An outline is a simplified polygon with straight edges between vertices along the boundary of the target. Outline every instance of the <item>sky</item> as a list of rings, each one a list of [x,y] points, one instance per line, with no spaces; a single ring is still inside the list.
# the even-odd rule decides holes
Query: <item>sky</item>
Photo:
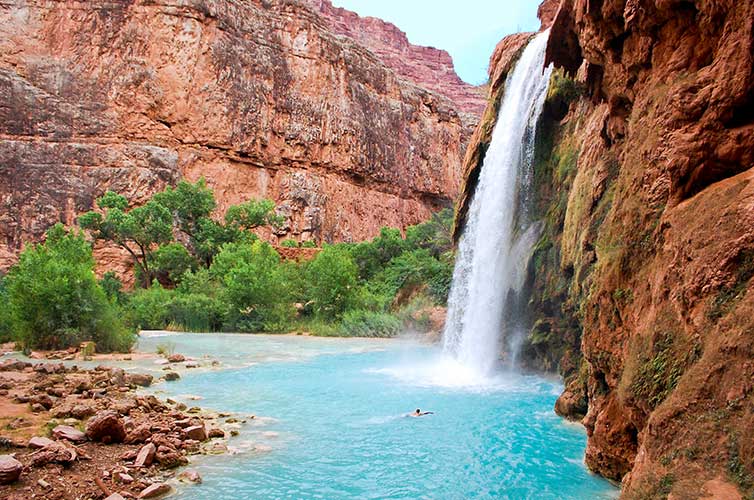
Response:
[[[489,59],[496,44],[505,35],[521,31],[534,31],[540,28],[536,13],[540,0],[464,0],[460,1],[442,0],[331,0],[335,6],[347,8],[363,16],[379,17],[394,24],[406,33],[412,44],[430,46],[447,50],[453,58],[456,71],[464,81],[474,84],[486,83]]]

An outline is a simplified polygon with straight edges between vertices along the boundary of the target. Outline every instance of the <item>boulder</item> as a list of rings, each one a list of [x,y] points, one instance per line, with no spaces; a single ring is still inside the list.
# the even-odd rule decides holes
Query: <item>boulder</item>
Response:
[[[0,484],[10,484],[18,480],[23,470],[23,464],[10,455],[0,455]]]
[[[207,440],[207,433],[204,425],[196,425],[185,428],[183,431],[185,438],[194,440],[202,442]]]
[[[64,425],[59,425],[52,430],[52,435],[57,439],[63,439],[78,443],[86,441],[87,437],[84,433],[70,426]]]
[[[143,499],[156,498],[160,496],[164,495],[168,493],[172,490],[171,486],[165,483],[157,483],[151,485],[143,490],[139,495],[138,498]]]
[[[148,443],[141,448],[136,457],[134,463],[134,467],[146,467],[150,466],[153,462],[155,457],[156,451],[156,446],[152,443]]]
[[[46,410],[49,410],[54,405],[54,401],[48,394],[44,394],[34,396],[30,399],[30,403],[32,403],[32,405],[37,404],[41,406]]]
[[[39,449],[44,448],[54,443],[51,439],[44,437],[32,437],[28,443],[28,448]]]
[[[186,359],[184,355],[180,354],[172,354],[167,358],[170,363],[177,363],[184,362]]]
[[[109,368],[110,380],[110,384],[117,386],[122,386],[126,385],[126,376],[125,371],[121,368]]]
[[[86,429],[86,436],[93,441],[99,441],[106,444],[113,443],[120,443],[124,441],[126,437],[126,432],[122,421],[117,412],[110,410],[105,410],[98,413],[87,422]]]
[[[132,373],[126,375],[126,381],[129,385],[133,385],[143,387],[149,387],[152,383],[153,379],[153,375],[145,374]]]
[[[163,376],[164,380],[169,381],[173,381],[177,380],[181,377],[180,376],[177,372],[169,371]]]

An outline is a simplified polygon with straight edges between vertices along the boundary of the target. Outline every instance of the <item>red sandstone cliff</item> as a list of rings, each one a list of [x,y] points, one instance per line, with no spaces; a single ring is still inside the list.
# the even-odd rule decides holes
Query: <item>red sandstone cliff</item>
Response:
[[[446,60],[430,49],[406,48],[415,58],[387,57],[382,45],[365,48],[372,40],[396,38],[397,28],[371,20],[370,37],[348,38],[334,29],[330,20],[304,4],[288,0],[153,1],[85,2],[19,0],[0,4],[0,269],[9,266],[24,242],[37,240],[51,224],[60,220],[69,224],[108,188],[139,202],[178,178],[206,178],[222,208],[252,197],[272,197],[287,217],[286,237],[327,241],[361,239],[374,235],[382,225],[401,227],[424,220],[431,211],[450,203],[458,191],[461,159],[475,110],[473,99],[460,99],[470,87],[457,80]],[[338,30],[349,30],[348,22],[363,21],[342,11]],[[106,249],[97,251],[114,265],[118,255]],[[436,59],[413,69],[423,52]],[[436,82],[430,91],[416,83]]]
[[[372,17],[361,17],[346,9],[334,7],[329,0],[304,0],[323,15],[331,29],[335,33],[349,37],[371,50],[378,58],[395,71],[397,75],[423,88],[431,90],[452,100],[459,112],[470,114],[471,125],[474,127],[486,104],[483,88],[470,85],[462,81],[455,72],[452,59],[446,51],[430,47],[423,47],[410,44],[405,33],[393,25],[380,19]]]
[[[754,492],[754,153],[754,3],[747,1],[564,0],[560,3],[549,0],[541,8],[544,24],[552,26],[548,58],[575,78],[554,80],[539,133],[536,170],[539,210],[547,229],[535,252],[536,272],[532,302],[538,317],[525,352],[538,367],[560,368],[569,385],[556,406],[559,413],[582,420],[588,431],[587,464],[601,474],[623,482],[623,498],[724,499],[750,498]],[[492,101],[466,155],[467,193],[473,191],[474,177],[485,150],[502,90]],[[506,57],[493,60],[492,73],[505,74],[512,63]],[[516,48],[521,41],[510,37],[504,44]]]

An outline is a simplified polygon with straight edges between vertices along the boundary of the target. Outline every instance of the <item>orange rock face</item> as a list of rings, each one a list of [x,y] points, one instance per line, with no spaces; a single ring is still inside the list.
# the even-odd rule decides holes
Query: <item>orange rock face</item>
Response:
[[[381,225],[402,227],[423,221],[431,212],[450,203],[459,188],[461,159],[479,103],[474,89],[456,79],[440,52],[408,46],[403,48],[417,60],[423,53],[434,59],[409,76],[410,61],[393,69],[401,51],[389,58],[383,46],[365,47],[374,40],[399,36],[396,28],[369,19],[370,33],[354,39],[335,29],[332,19],[302,3],[280,0],[167,2],[134,0],[123,2],[16,2],[0,10],[0,267],[7,269],[24,242],[37,240],[57,220],[73,225],[78,214],[91,208],[94,200],[110,188],[138,202],[183,177],[193,181],[203,176],[215,191],[221,209],[253,197],[272,197],[288,220],[284,231],[270,237],[320,241],[359,240],[375,235]],[[350,22],[363,23],[356,15],[344,14],[337,27],[346,32]],[[102,255],[108,266],[121,265],[111,250],[109,256]],[[439,83],[429,90],[419,85],[427,80]]]
[[[333,32],[350,37],[371,50],[381,60],[395,71],[397,75],[421,87],[431,90],[452,100],[460,112],[470,114],[471,122],[474,126],[486,105],[483,87],[475,87],[463,82],[455,72],[452,59],[446,51],[430,47],[415,46],[409,43],[406,34],[393,25],[377,18],[369,17],[363,18],[345,9],[333,7],[330,0],[307,0],[305,1],[323,15]]]
[[[582,418],[588,434],[586,462],[594,471],[622,482],[624,498],[749,498],[754,492],[754,412],[754,143],[754,3],[748,1],[684,2],[616,0],[562,0],[556,10],[546,1],[541,10],[552,24],[548,59],[575,77],[568,113],[556,114],[546,107],[536,164],[540,214],[548,227],[535,255],[537,264],[533,301],[542,317],[538,340],[527,353],[542,367],[553,358],[536,350],[547,342],[559,348],[563,356],[554,360],[567,378],[567,389],[555,408],[567,417]],[[484,127],[492,129],[486,114],[466,156],[467,185],[472,184],[484,147]],[[511,62],[493,59],[492,74],[506,72]],[[556,97],[565,90],[550,88]]]

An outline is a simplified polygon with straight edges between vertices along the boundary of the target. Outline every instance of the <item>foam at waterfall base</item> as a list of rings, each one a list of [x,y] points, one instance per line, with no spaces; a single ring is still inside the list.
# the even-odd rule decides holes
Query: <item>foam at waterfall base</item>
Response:
[[[438,350],[438,352],[420,357],[401,359],[398,363],[386,367],[369,369],[368,372],[389,376],[403,384],[418,387],[434,387],[457,390],[468,392],[515,392],[531,390],[527,385],[527,378],[515,373],[501,370],[485,372],[461,362],[451,355]]]

